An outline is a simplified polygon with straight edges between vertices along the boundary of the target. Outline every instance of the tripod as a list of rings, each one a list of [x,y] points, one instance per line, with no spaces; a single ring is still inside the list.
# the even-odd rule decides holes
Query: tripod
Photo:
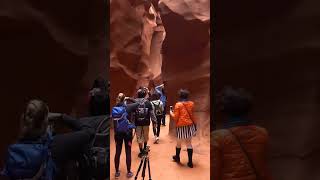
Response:
[[[146,173],[146,168],[148,165],[149,180],[152,180],[151,175],[150,165],[150,161],[148,156],[148,152],[144,153],[144,154],[141,160],[137,173],[135,177],[135,180],[137,180],[137,179],[143,165],[142,174],[142,176],[143,180],[145,179]]]

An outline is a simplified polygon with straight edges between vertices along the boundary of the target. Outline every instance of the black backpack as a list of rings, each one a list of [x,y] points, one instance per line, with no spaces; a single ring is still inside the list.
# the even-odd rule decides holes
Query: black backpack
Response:
[[[81,162],[79,162],[81,171],[82,170],[88,172],[88,175],[87,175],[90,180],[98,180],[107,179],[110,175],[110,169],[109,171],[110,163],[110,159],[109,155],[110,151],[109,144],[110,146],[110,137],[109,132],[110,128],[109,119],[111,119],[107,116],[96,116],[88,118],[97,118],[95,122],[97,123],[93,124],[89,124],[93,127],[95,127],[96,131],[95,137],[93,138],[92,143],[89,150],[87,154],[84,154],[83,158]]]
[[[135,120],[136,122],[140,122],[145,121],[148,115],[148,113],[149,109],[146,106],[146,101],[148,100],[142,100],[138,101],[139,104],[137,108],[136,107],[135,116]]]

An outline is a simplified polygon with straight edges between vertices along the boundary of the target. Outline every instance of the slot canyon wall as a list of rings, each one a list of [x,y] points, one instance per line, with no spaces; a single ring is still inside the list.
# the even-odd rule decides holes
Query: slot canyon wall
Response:
[[[319,139],[320,115],[320,51],[319,1],[310,0],[278,1],[273,0],[269,1],[250,1],[242,2],[220,1],[215,4],[216,17],[215,44],[215,58],[213,66],[214,70],[213,74],[216,80],[216,90],[221,90],[223,86],[230,85],[246,89],[254,95],[254,107],[252,117],[259,124],[268,129],[271,137],[270,143],[271,147],[270,165],[274,178],[280,180],[320,179],[319,167],[320,155]],[[220,113],[213,118],[219,122]]]
[[[108,8],[105,1],[98,0],[90,1],[77,1],[73,0],[63,1],[40,1],[22,0],[18,1],[2,0],[0,4],[0,47],[1,51],[0,55],[1,59],[0,73],[1,83],[1,95],[0,158],[1,168],[6,149],[8,144],[15,142],[18,134],[20,116],[24,109],[25,103],[33,98],[39,98],[48,103],[51,111],[69,113],[71,113],[76,116],[85,116],[87,113],[88,91],[91,86],[94,79],[99,75],[108,78],[108,71],[109,65],[107,53],[107,38],[108,30],[106,21]]]
[[[111,11],[110,18],[110,38],[111,64],[110,68],[111,90],[111,104],[114,104],[115,98],[118,92],[123,92],[128,95],[133,96],[139,86],[147,86],[152,87],[164,82],[166,87],[166,91],[168,96],[168,105],[173,105],[177,100],[177,91],[181,88],[188,88],[191,92],[191,99],[195,101],[196,105],[196,115],[199,120],[201,128],[200,135],[208,137],[209,133],[210,113],[210,50],[210,6],[209,1],[172,1],[166,0],[160,1],[152,1],[151,7],[140,1],[117,0],[119,1],[112,1],[110,7]]]

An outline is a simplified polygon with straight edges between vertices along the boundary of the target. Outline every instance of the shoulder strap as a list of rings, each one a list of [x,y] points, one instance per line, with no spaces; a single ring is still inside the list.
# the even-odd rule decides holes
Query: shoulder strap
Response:
[[[260,180],[261,179],[255,166],[254,165],[254,164],[248,153],[243,146],[243,145],[240,140],[238,136],[230,129],[229,130],[229,131],[236,140],[237,142],[240,146],[243,153],[245,154],[246,158],[250,165],[256,176],[257,180]]]
[[[105,118],[101,120],[101,121],[98,125],[97,130],[96,128],[95,134],[90,145],[92,146],[90,147],[93,147],[95,143],[97,135],[99,132],[99,130],[102,126],[104,122],[108,120],[108,117],[105,117]]]
[[[181,104],[183,105],[187,112],[189,117],[193,123],[194,124],[195,124],[191,115],[190,114],[190,113],[187,108],[182,102]]]

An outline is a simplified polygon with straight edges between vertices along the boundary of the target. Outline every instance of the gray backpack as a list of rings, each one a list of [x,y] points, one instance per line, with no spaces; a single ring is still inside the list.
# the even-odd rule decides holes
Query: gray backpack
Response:
[[[158,103],[154,102],[151,103],[154,105],[154,111],[156,116],[160,116],[163,115],[163,111],[161,106],[161,102],[159,101]]]

